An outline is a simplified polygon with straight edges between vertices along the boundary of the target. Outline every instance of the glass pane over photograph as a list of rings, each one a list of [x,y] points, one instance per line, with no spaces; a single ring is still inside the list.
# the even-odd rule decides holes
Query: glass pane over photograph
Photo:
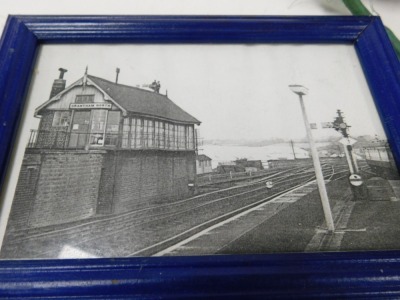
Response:
[[[2,219],[1,227],[4,234],[0,255],[1,259],[21,259],[236,254],[400,249],[399,234],[400,178],[386,137],[353,46],[348,45],[47,45],[41,48],[33,76],[17,148],[4,199],[9,207],[8,220]]]

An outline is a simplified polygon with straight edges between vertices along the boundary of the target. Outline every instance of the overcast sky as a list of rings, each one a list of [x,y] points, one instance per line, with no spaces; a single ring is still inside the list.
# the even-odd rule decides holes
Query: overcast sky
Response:
[[[298,99],[288,88],[288,84],[301,84],[309,88],[309,94],[304,98],[310,121],[318,123],[332,121],[338,108],[343,111],[347,121],[352,126],[350,133],[355,136],[366,134],[384,136],[383,131],[353,46],[347,45],[103,45],[45,45],[40,51],[29,98],[29,110],[25,116],[32,118],[34,108],[45,102],[48,98],[53,80],[59,76],[58,67],[69,69],[65,76],[68,86],[82,76],[87,65],[89,74],[114,81],[116,67],[120,68],[119,82],[128,85],[149,84],[155,79],[161,81],[161,93],[168,91],[169,98],[186,111],[201,121],[200,132],[204,139],[244,139],[253,140],[273,138],[295,139],[305,137],[305,131]],[[339,134],[332,129],[313,130],[315,137]],[[37,122],[30,119],[28,128],[37,128]]]

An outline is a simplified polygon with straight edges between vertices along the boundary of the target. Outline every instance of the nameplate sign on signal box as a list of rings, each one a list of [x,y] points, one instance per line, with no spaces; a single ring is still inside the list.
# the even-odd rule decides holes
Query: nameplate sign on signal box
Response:
[[[71,109],[111,109],[111,106],[113,106],[109,103],[74,103],[70,104],[70,106]]]

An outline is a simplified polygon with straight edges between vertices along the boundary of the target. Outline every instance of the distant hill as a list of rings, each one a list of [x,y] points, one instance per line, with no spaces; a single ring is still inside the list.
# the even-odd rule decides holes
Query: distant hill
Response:
[[[223,145],[238,146],[259,147],[266,146],[283,143],[288,142],[283,139],[277,138],[271,138],[273,139],[263,140],[234,140],[224,139],[204,140],[203,143],[205,145]]]
[[[214,139],[210,140],[206,139],[203,141],[203,145],[215,145],[226,146],[224,145],[231,146],[239,146],[256,147],[260,147],[274,145],[278,144],[291,143],[291,140],[279,138],[270,138],[272,139],[258,140],[244,140],[222,139]],[[325,143],[336,142],[340,139],[336,136],[332,136],[314,140],[317,143]],[[299,139],[294,139],[293,142],[295,144],[308,144],[307,137]]]

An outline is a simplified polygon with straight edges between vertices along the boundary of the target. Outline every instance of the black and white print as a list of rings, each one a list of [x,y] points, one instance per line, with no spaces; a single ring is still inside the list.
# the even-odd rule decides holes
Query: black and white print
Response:
[[[400,182],[396,165],[353,46],[341,45],[119,45],[42,46],[34,72],[19,140],[6,190],[3,194],[4,205],[1,228],[4,235],[0,256],[4,259],[16,259],[196,255],[399,249]]]

